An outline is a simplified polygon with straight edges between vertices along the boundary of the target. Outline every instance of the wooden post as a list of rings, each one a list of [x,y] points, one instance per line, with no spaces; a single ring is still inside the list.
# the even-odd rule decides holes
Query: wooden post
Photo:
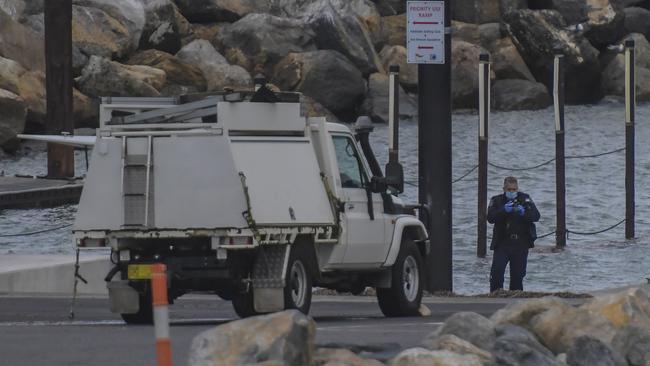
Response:
[[[553,91],[554,101],[555,121],[556,169],[556,248],[564,248],[566,245],[566,191],[565,168],[565,118],[564,114],[565,92],[565,76],[564,71],[565,59],[563,54],[556,54],[554,60],[554,87]]]
[[[72,70],[72,0],[45,0],[44,7],[46,79],[47,106],[46,129],[47,133],[57,135],[64,132],[72,134],[74,130],[73,119],[73,94],[72,89],[73,85]],[[55,178],[74,177],[74,147],[52,144],[48,144],[48,177]]]
[[[626,190],[625,235],[626,239],[633,239],[635,235],[635,152],[635,106],[636,102],[635,87],[635,40],[627,40],[625,43],[625,63],[626,67],[625,90],[626,112],[625,126],[626,144],[626,165],[625,186]]]
[[[479,57],[479,123],[478,146],[479,159],[478,168],[478,215],[477,238],[477,256],[483,258],[486,256],[487,248],[487,198],[488,138],[488,132],[490,109],[490,58],[488,54],[481,54]]]

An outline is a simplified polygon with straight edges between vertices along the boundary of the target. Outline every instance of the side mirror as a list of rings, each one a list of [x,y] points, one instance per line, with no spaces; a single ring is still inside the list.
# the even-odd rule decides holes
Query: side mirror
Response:
[[[386,179],[382,177],[374,176],[371,179],[370,186],[369,188],[371,192],[376,193],[384,193],[386,192],[388,187],[386,183]]]
[[[385,181],[386,185],[390,187],[399,193],[403,193],[404,189],[404,177],[403,168],[401,164],[397,162],[389,162],[386,166],[386,176]]]

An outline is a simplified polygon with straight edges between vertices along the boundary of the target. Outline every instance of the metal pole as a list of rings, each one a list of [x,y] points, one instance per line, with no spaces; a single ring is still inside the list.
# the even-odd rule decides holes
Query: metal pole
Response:
[[[72,134],[74,129],[73,120],[72,34],[72,0],[46,0],[44,4],[45,46],[46,72],[46,94],[47,106],[46,129],[49,134],[59,134],[66,132]],[[74,147],[55,144],[48,144],[48,177],[55,178],[74,177]]]
[[[487,248],[487,195],[488,153],[488,131],[490,111],[490,56],[482,53],[479,57],[479,123],[478,146],[479,159],[478,174],[478,216],[477,239],[477,256],[483,258],[486,256]]]
[[[625,235],[626,239],[633,239],[635,235],[635,143],[635,106],[636,102],[635,85],[635,40],[627,40],[625,43],[625,51],[626,77],[625,82],[626,86],[625,90],[626,110],[625,130],[626,140],[626,174],[625,178],[626,196],[626,216]]]
[[[399,89],[398,85],[399,70],[399,66],[395,65],[391,65],[389,68],[389,140],[389,164],[398,162],[399,136]]]
[[[565,93],[565,75],[564,71],[565,59],[563,54],[556,54],[554,60],[554,89],[553,94],[554,98],[556,143],[556,248],[564,248],[566,245],[566,191],[565,168],[565,120],[564,115]]]
[[[453,291],[452,260],[452,198],[451,185],[452,175],[451,102],[451,0],[439,2],[444,8],[444,64],[418,64],[419,80],[418,84],[419,96],[419,196],[420,202],[427,205],[430,213],[427,225],[432,249],[426,258],[427,286],[429,291]]]

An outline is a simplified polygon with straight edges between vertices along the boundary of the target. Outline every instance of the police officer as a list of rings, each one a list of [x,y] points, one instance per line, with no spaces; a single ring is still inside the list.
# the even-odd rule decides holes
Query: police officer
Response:
[[[494,252],[490,278],[490,291],[492,292],[503,288],[504,276],[506,266],[510,263],[510,290],[523,290],[523,279],[526,273],[527,261],[529,248],[533,248],[536,237],[535,223],[540,219],[540,214],[530,196],[522,192],[519,192],[517,179],[513,177],[505,177],[503,189],[504,193],[491,198],[488,209],[487,221],[494,224],[492,241],[490,247]]]

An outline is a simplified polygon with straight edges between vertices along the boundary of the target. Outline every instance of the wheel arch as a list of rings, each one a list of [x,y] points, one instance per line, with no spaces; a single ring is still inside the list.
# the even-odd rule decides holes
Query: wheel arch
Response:
[[[291,245],[291,247],[297,246],[301,246],[307,256],[308,263],[305,263],[309,266],[308,270],[314,279],[320,279],[321,273],[318,261],[314,240],[312,235],[301,234],[297,236],[295,240]]]
[[[393,233],[391,245],[386,259],[382,267],[390,267],[395,263],[401,247],[402,242],[402,238],[406,236],[415,242],[423,259],[427,256],[429,249],[429,242],[425,227],[421,221],[414,217],[408,216],[404,217],[400,217],[396,219],[395,226]]]

